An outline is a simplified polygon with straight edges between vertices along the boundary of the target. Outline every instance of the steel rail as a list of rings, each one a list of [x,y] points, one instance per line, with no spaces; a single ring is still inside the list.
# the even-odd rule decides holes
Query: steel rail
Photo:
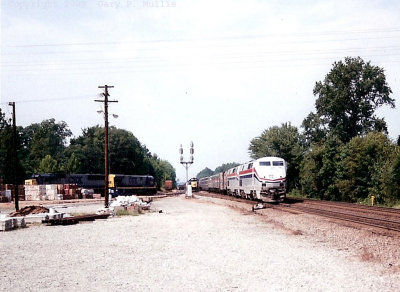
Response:
[[[361,210],[361,209],[376,212],[381,212],[387,214],[392,214],[399,215],[400,217],[400,209],[390,208],[391,207],[374,206],[370,206],[352,203],[345,202],[331,201],[323,201],[308,199],[300,199],[305,203],[318,204],[322,204],[334,206],[339,206],[337,207],[343,208],[347,207],[356,209]]]
[[[381,219],[386,220],[400,220],[400,213],[387,212],[378,210],[374,210],[366,208],[359,208],[356,206],[339,206],[328,204],[321,203],[321,204],[315,203],[317,204],[306,202],[305,202],[300,205],[305,206],[310,206],[311,208],[314,206],[319,209],[327,210],[329,209],[334,211],[338,211],[340,210],[344,212],[355,213],[355,212],[361,214],[367,215],[367,217]]]
[[[360,224],[365,225],[381,228],[394,231],[400,232],[400,222],[390,220],[380,219],[364,216],[339,212],[335,211],[325,210],[305,206],[301,206],[292,206],[288,207],[282,206],[284,208],[288,208],[302,211],[308,213],[319,215],[335,219],[347,221]]]

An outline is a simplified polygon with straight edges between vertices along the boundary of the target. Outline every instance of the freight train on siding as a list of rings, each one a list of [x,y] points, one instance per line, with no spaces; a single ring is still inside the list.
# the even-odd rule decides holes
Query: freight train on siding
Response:
[[[287,165],[284,159],[277,157],[265,157],[239,165],[224,172],[207,177],[199,179],[199,186],[201,190],[220,192],[229,195],[258,200],[265,202],[282,202],[286,196],[286,175]]]
[[[113,174],[109,176],[109,188],[120,195],[143,194],[155,194],[157,190],[153,176],[147,175],[127,175]],[[34,174],[32,177],[39,185],[44,184],[75,184],[81,188],[93,189],[97,191],[104,190],[104,186],[105,174],[60,174]]]

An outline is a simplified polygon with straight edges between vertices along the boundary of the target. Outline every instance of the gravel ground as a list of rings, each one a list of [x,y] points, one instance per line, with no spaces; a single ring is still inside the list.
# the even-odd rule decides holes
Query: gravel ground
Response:
[[[328,220],[323,219],[316,221],[314,217],[307,215],[293,215],[269,209],[260,211],[262,216],[243,210],[239,203],[231,208],[222,200],[205,198],[187,199],[180,197],[170,197],[153,202],[153,209],[164,211],[147,213],[139,216],[126,216],[69,226],[34,226],[9,232],[0,233],[0,291],[59,291],[114,291],[123,289],[144,291],[175,290],[208,291],[349,291],[400,291],[400,273],[397,262],[389,266],[386,261],[396,260],[396,256],[381,257],[364,248],[370,241],[359,243],[358,231],[369,235],[375,245],[383,244],[376,250],[388,251],[398,238],[383,237],[366,230],[357,230],[347,227],[339,227]],[[341,245],[344,240],[351,244],[344,249]]]

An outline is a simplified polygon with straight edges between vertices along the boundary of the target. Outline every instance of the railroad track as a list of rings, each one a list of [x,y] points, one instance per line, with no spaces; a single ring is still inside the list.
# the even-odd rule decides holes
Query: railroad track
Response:
[[[297,205],[289,204],[278,206],[272,207],[275,209],[286,209],[302,211],[302,212],[331,218],[364,225],[400,232],[400,221],[396,220],[387,219],[361,215],[354,213],[345,212],[338,210],[337,211],[331,210],[326,210],[305,205],[300,205],[301,203]]]
[[[397,209],[385,207],[369,206],[357,204],[348,203],[344,202],[320,201],[312,200],[308,199],[301,200],[306,205],[317,205],[317,206],[321,205],[325,207],[352,211],[356,211],[360,213],[373,214],[377,216],[387,217],[394,218],[400,218],[400,209]]]
[[[266,205],[274,209],[294,213],[306,213],[354,223],[393,231],[400,232],[400,210],[380,207],[371,207],[362,205],[358,205],[346,203],[341,203],[325,201],[299,200],[291,203],[284,203],[276,205]],[[228,200],[232,200],[245,203],[253,206],[259,202],[251,200],[216,194],[208,194],[201,192],[203,193],[197,193],[202,196],[208,196]]]

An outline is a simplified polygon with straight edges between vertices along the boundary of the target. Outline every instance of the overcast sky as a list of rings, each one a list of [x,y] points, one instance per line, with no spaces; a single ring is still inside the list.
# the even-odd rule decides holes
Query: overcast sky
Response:
[[[174,166],[181,181],[185,180],[185,170],[179,163],[179,145],[182,144],[187,158],[190,140],[195,144],[195,162],[189,170],[190,178],[206,167],[213,169],[221,164],[235,161],[241,163],[249,160],[248,147],[251,139],[260,135],[264,129],[287,122],[299,127],[302,121],[314,108],[315,98],[312,91],[316,81],[322,80],[332,67],[334,61],[342,60],[347,56],[360,57],[384,69],[396,103],[396,109],[385,108],[377,112],[388,124],[390,138],[395,139],[400,134],[399,85],[400,71],[400,1],[232,1],[182,1],[155,1],[24,0],[1,0],[1,108],[9,116],[11,111],[7,103],[15,100],[17,108],[17,125],[25,126],[51,118],[67,123],[75,136],[79,136],[84,128],[104,123],[102,115],[97,114],[102,105],[94,102],[100,92],[99,85],[112,85],[109,98],[119,101],[110,105],[109,112],[120,115],[118,119],[110,119],[110,124],[131,131],[151,152],[168,161]]]

